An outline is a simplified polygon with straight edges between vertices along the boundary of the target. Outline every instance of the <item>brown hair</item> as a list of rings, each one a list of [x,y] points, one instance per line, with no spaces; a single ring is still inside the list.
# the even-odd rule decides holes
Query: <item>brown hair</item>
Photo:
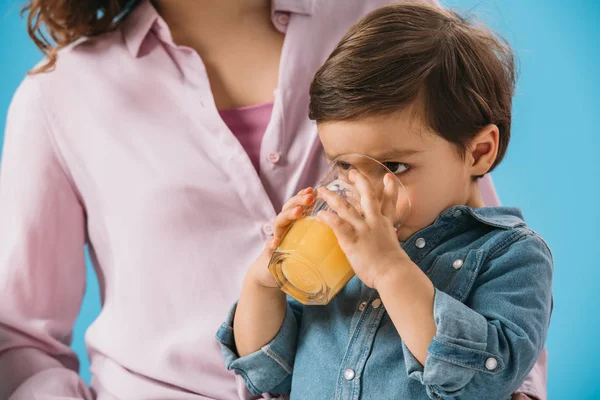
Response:
[[[510,139],[511,105],[515,82],[514,56],[508,44],[485,27],[476,25],[453,11],[420,3],[405,3],[380,8],[367,15],[346,34],[325,63],[317,72],[310,89],[310,118],[320,123],[389,115],[399,112],[417,101],[421,107],[423,122],[442,137],[454,144],[463,156],[468,143],[485,125],[496,124],[500,133],[498,156],[490,171],[502,161]]]
[[[34,71],[34,73],[44,72],[52,69],[56,63],[58,51],[82,37],[100,35],[117,27],[125,15],[139,0],[31,0],[23,9],[23,14],[28,14],[28,33],[38,47],[47,56],[47,62]]]

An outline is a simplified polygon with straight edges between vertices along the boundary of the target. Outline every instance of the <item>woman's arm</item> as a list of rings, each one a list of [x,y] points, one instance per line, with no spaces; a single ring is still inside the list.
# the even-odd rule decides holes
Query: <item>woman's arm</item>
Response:
[[[92,399],[90,393],[78,375],[78,360],[70,345],[72,327],[78,314],[85,288],[85,263],[84,259],[85,227],[84,213],[69,177],[64,168],[56,151],[35,78],[28,77],[15,94],[9,111],[0,174],[0,292],[2,297],[0,308],[0,398],[10,400],[40,398],[46,395],[61,397]]]
[[[526,400],[530,399],[545,400],[547,399],[547,351],[545,347],[533,368],[527,376],[524,382],[513,395],[513,400]]]

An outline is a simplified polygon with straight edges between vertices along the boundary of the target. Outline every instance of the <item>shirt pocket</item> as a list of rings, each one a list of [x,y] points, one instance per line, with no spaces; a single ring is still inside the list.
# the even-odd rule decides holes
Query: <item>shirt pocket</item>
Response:
[[[472,249],[466,252],[451,252],[443,254],[437,257],[426,273],[436,288],[448,294],[458,300],[464,302],[469,294],[483,262],[483,250]]]

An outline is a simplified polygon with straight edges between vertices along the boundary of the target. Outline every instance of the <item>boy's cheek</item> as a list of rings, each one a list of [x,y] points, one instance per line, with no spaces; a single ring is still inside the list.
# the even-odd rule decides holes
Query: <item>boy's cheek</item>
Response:
[[[409,239],[413,235],[421,229],[420,227],[421,223],[420,208],[418,202],[412,200],[411,198],[410,212],[398,229],[398,236],[399,240],[403,242]],[[401,212],[401,210],[397,208],[396,212]]]
[[[400,240],[405,241],[417,232],[430,225],[434,222],[439,214],[442,210],[437,210],[436,204],[433,203],[425,198],[413,197],[411,198],[410,213],[398,231]]]

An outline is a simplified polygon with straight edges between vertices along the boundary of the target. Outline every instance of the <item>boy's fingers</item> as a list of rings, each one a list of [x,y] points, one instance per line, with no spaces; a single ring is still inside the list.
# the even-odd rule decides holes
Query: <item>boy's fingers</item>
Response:
[[[352,225],[362,222],[362,217],[356,208],[353,206],[345,199],[339,195],[323,187],[319,189],[319,195],[328,205],[332,209],[343,219],[350,223]]]
[[[271,255],[272,253],[276,248],[279,243],[279,238],[274,237],[272,238],[271,238],[267,241],[264,250],[262,251],[268,255]]]
[[[279,240],[275,238],[271,238],[266,241],[263,249],[257,260],[257,262],[263,263],[268,262],[272,256],[279,243]]]
[[[399,189],[397,182],[389,173],[384,176],[384,186],[382,206],[381,210],[383,215],[395,221],[396,204],[398,199]]]
[[[293,221],[301,217],[303,212],[302,206],[296,206],[296,207],[285,210],[280,213],[276,218],[273,224],[274,230],[274,237],[279,238],[285,233],[285,231]]]
[[[352,170],[349,174],[349,178],[354,184],[360,196],[360,203],[366,218],[369,219],[375,217],[381,213],[381,206],[379,200],[375,194],[375,191],[369,179],[357,170]]]
[[[338,215],[332,212],[323,210],[318,212],[317,216],[319,220],[320,220],[331,228],[338,239],[339,240],[347,240],[351,238],[355,235],[355,231],[353,227],[346,221]]]
[[[285,211],[293,207],[298,206],[302,206],[304,207],[310,205],[314,200],[314,196],[312,193],[312,187],[309,192],[303,193],[301,192],[297,195],[288,200],[283,207],[281,211]]]

